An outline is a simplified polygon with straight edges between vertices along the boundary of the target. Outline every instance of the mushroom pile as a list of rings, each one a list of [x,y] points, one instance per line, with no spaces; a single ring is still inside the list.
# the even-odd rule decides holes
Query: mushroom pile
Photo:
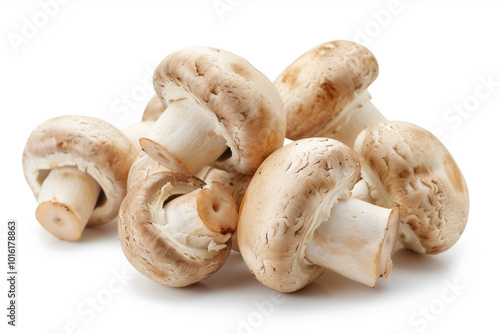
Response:
[[[281,292],[297,291],[311,283],[327,269],[373,288],[379,277],[388,278],[392,269],[391,257],[397,241],[417,253],[438,254],[452,247],[463,233],[468,218],[469,204],[467,185],[457,164],[442,143],[427,130],[407,122],[387,120],[370,101],[368,87],[378,76],[378,62],[368,49],[351,41],[331,41],[311,49],[286,68],[273,83],[242,57],[224,50],[208,47],[190,47],[171,53],[156,68],[153,79],[155,94],[146,106],[140,122],[121,130],[99,119],[81,116],[62,116],[44,122],[33,131],[27,141],[23,155],[24,175],[38,202],[35,215],[41,226],[59,239],[73,241],[80,239],[85,227],[117,221],[120,244],[127,259],[140,273],[158,283],[173,287],[188,286],[209,277],[223,266],[231,250],[238,251],[253,276],[264,285]]]

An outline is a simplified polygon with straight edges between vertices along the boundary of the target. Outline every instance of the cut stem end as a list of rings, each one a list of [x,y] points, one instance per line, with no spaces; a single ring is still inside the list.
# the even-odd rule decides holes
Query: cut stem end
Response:
[[[101,189],[99,185],[91,176],[84,172],[73,166],[65,166],[52,169],[42,185],[38,200],[39,204],[35,213],[36,218],[44,228],[59,239],[69,241],[77,241],[80,237],[94,209],[100,193]]]

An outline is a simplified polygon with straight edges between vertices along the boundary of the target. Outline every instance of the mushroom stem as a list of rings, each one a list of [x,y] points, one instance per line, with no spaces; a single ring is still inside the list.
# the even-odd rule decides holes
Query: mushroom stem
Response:
[[[140,139],[140,144],[145,153],[171,170],[186,175],[193,175],[203,167],[217,160],[227,150],[226,139],[221,135],[222,127],[215,115],[204,108],[193,99],[189,98],[183,98],[170,102],[168,108],[160,116],[147,136]]]
[[[188,234],[200,236],[208,235],[210,236],[231,234],[236,229],[237,215],[236,205],[231,194],[221,183],[214,181],[207,186],[175,198],[165,204],[164,211],[166,215],[164,221],[169,222],[179,221],[178,217],[183,217],[182,221],[187,222],[186,218],[189,217],[189,221],[196,222],[196,224],[187,224],[183,223],[177,230]]]
[[[383,122],[387,120],[375,106],[371,102],[371,96],[367,90],[362,93],[348,105],[343,110],[337,119],[331,124],[317,134],[318,137],[326,137],[335,139],[342,142],[353,149],[355,140],[358,135],[362,130],[371,125]]]
[[[156,221],[162,221],[164,226],[177,234],[188,235],[196,237],[212,237],[217,245],[224,245],[231,236],[236,227],[237,221],[237,210],[232,196],[226,188],[220,183],[215,181],[203,188],[181,195],[170,200],[167,198],[163,205],[164,218]]]
[[[36,210],[36,218],[45,229],[58,238],[67,241],[75,241],[79,239],[94,209],[102,188],[99,185],[88,173],[80,171],[76,166],[65,166],[63,167],[56,167],[52,169],[42,184],[38,200],[39,205]]]
[[[378,277],[389,277],[392,267],[391,254],[394,248],[398,233],[399,211],[398,206],[391,209],[382,208],[352,197],[345,199],[339,199],[338,203],[332,208],[330,216],[328,220],[320,224],[314,233],[312,240],[307,244],[305,252],[307,260],[315,264],[329,269],[355,281],[374,287]]]

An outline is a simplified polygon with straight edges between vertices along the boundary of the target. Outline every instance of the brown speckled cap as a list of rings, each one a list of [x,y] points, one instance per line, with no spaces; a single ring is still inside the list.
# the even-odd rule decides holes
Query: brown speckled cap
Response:
[[[42,184],[52,168],[60,166],[76,166],[80,170],[89,174],[100,186],[102,190],[95,208],[89,220],[87,225],[97,225],[107,223],[117,216],[120,204],[125,195],[128,171],[138,152],[122,132],[107,122],[96,118],[84,116],[62,116],[45,121],[33,130],[26,143],[23,154],[23,162],[24,176],[34,195],[38,199]]]
[[[305,247],[312,238],[315,230],[322,222],[327,220],[331,210],[339,198],[348,198],[351,190],[360,177],[360,167],[352,150],[336,140],[323,138],[310,138],[296,141],[279,149],[269,156],[259,168],[249,185],[241,206],[238,227],[238,239],[241,255],[253,275],[263,284],[278,291],[289,292],[298,290],[314,280],[323,272],[323,268],[312,264],[304,258]]]
[[[181,287],[191,285],[212,275],[224,264],[230,251],[231,235],[232,230],[218,231],[201,231],[198,227],[190,228],[194,219],[199,213],[199,202],[194,201],[194,206],[183,206],[186,212],[191,211],[192,215],[187,216],[171,215],[166,214],[165,207],[170,200],[189,193],[202,190],[207,187],[204,182],[196,178],[168,172],[159,172],[148,177],[129,192],[122,203],[120,210],[118,228],[120,241],[124,254],[133,266],[142,274],[160,284],[173,287]],[[177,227],[198,232],[203,235],[194,235],[188,232],[175,229],[173,220],[177,220]],[[219,183],[210,187],[217,187],[216,191],[228,191]],[[217,237],[223,237],[228,234],[223,243],[217,242]],[[234,210],[234,221],[236,221],[236,211]],[[226,197],[232,199],[227,192]]]
[[[160,63],[155,72],[153,81],[155,90],[163,105],[168,106],[170,101],[187,95],[193,98],[205,109],[214,113],[227,132],[227,144],[231,151],[231,156],[215,162],[214,166],[229,171],[247,174],[253,174],[265,158],[275,150],[283,145],[285,134],[285,117],[282,100],[275,86],[266,77],[243,58],[226,51],[209,47],[191,47],[180,50],[169,55]]]
[[[274,83],[283,99],[287,122],[286,138],[294,140],[316,136],[329,123],[339,117],[342,110],[364,91],[378,77],[378,64],[375,57],[368,49],[354,42],[341,40],[324,43],[308,51],[297,59],[280,74]]]
[[[410,123],[391,121],[371,126],[360,133],[355,144],[355,150],[360,153],[363,179],[367,184],[371,197],[375,199],[377,205],[391,207],[397,204],[400,208],[400,233],[399,240],[407,247],[419,253],[437,254],[446,250],[458,241],[465,228],[469,211],[469,198],[467,186],[463,176],[454,159],[445,147],[431,132]]]

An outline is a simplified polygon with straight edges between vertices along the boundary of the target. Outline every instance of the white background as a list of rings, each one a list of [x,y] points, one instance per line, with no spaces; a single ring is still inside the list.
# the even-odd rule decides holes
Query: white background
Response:
[[[43,1],[3,1],[0,7],[1,51],[0,74],[1,192],[0,297],[0,331],[11,333],[148,333],[299,333],[320,331],[342,333],[433,333],[498,332],[498,241],[500,222],[497,214],[500,184],[498,177],[500,82],[500,6],[498,1],[259,1],[255,0],[155,1],[90,1],[74,0],[50,8],[51,16],[43,13]],[[32,129],[48,118],[68,114],[89,115],[106,119],[120,128],[139,121],[144,107],[153,91],[150,85],[152,71],[167,54],[186,46],[205,45],[222,48],[244,57],[272,80],[293,60],[312,47],[335,38],[360,41],[376,55],[380,66],[380,76],[370,88],[374,103],[388,119],[410,121],[431,130],[441,129],[445,143],[461,168],[469,187],[471,202],[468,226],[459,242],[447,252],[436,256],[420,256],[399,248],[394,255],[392,276],[371,289],[328,272],[297,294],[275,295],[251,276],[237,253],[232,254],[224,267],[212,277],[191,287],[176,289],[161,286],[140,275],[129,264],[121,251],[114,222],[99,228],[86,229],[79,243],[60,242],[44,230],[34,218],[36,202],[23,177],[21,159],[24,144]],[[6,221],[13,218],[18,220],[18,328],[6,326]],[[226,4],[226,11],[220,14],[213,4]],[[26,29],[27,21],[38,25],[35,30]],[[97,311],[90,306],[95,298]]]

